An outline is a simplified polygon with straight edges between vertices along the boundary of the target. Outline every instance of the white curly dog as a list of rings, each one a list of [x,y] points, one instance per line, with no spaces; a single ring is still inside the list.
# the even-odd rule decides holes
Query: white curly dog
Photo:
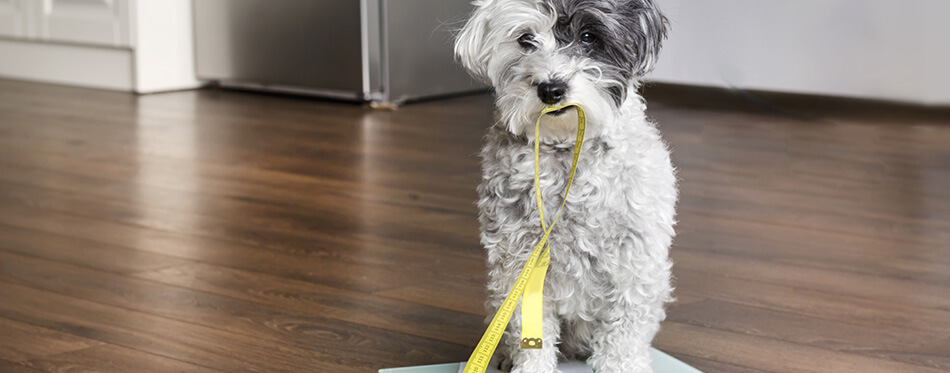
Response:
[[[458,36],[455,48],[459,60],[472,75],[495,88],[497,121],[490,127],[482,153],[483,179],[478,188],[482,244],[487,248],[489,273],[487,308],[495,314],[542,234],[533,187],[533,124],[543,108],[565,103],[578,103],[588,112],[588,138],[581,153],[577,175],[560,222],[551,235],[551,265],[545,282],[542,350],[520,350],[520,310],[516,310],[499,349],[504,358],[503,368],[511,367],[512,372],[533,373],[555,372],[559,358],[584,359],[599,373],[651,372],[649,346],[665,316],[664,305],[671,301],[671,264],[668,253],[674,234],[677,181],[668,150],[655,124],[645,117],[645,104],[638,92],[640,78],[652,68],[667,31],[667,22],[652,0],[475,0],[476,9]],[[566,109],[545,118],[541,138],[541,177],[545,211],[557,211],[568,178],[577,126],[576,111]]]

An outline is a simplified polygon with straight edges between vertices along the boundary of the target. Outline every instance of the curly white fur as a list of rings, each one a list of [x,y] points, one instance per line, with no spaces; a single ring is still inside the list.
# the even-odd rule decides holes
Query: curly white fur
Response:
[[[493,85],[497,95],[498,122],[490,128],[482,153],[483,178],[478,190],[482,242],[488,253],[489,276],[487,309],[494,314],[516,279],[542,232],[533,191],[533,131],[529,131],[545,104],[539,99],[538,84],[556,79],[565,81],[569,89],[561,101],[580,103],[588,113],[588,137],[580,157],[577,174],[562,217],[551,236],[551,265],[545,282],[543,327],[545,344],[542,350],[520,350],[520,310],[515,311],[500,350],[515,373],[545,373],[555,371],[559,357],[586,358],[598,373],[651,372],[648,348],[665,315],[664,307],[671,299],[669,248],[674,235],[676,179],[667,148],[655,124],[645,118],[645,105],[637,92],[639,76],[651,66],[665,31],[665,21],[650,0],[476,0],[477,9],[457,39],[456,51],[463,64],[475,76]],[[545,120],[542,131],[541,170],[542,193],[549,219],[560,203],[570,167],[577,115],[568,113]],[[577,34],[594,29],[601,44],[578,43]],[[619,45],[623,43],[652,43],[652,47]]]

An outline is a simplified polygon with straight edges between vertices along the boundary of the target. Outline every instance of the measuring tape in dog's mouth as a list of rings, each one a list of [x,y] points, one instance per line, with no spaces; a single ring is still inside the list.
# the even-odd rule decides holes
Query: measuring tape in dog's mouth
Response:
[[[465,366],[464,373],[484,373],[515,309],[520,297],[522,302],[522,330],[521,349],[539,349],[543,346],[542,333],[542,311],[544,279],[550,262],[550,247],[548,239],[563,209],[574,178],[586,128],[586,118],[583,109],[578,104],[568,104],[562,106],[545,108],[541,113],[536,124],[534,142],[534,187],[537,198],[538,210],[544,235],[534,249],[513,287],[498,310]],[[540,128],[542,119],[545,115],[574,106],[577,113],[578,125],[577,135],[569,177],[562,202],[550,226],[546,227],[540,185]]]

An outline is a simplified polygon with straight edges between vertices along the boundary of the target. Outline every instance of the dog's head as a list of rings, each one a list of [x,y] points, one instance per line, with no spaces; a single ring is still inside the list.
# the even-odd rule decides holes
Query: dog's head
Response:
[[[496,92],[500,119],[513,133],[524,134],[544,107],[570,102],[580,104],[587,109],[593,130],[602,123],[609,123],[628,98],[637,88],[639,77],[652,69],[667,31],[667,22],[652,0],[478,0],[473,3],[477,8],[458,36],[455,47],[456,55],[467,70],[476,78],[492,86]],[[561,114],[551,127],[550,135],[563,139],[571,139],[576,128],[576,117]]]

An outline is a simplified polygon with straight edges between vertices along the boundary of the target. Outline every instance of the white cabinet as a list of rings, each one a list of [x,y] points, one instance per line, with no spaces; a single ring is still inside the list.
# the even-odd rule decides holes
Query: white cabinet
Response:
[[[25,0],[0,0],[0,37],[26,37],[26,12],[24,9]]]
[[[192,17],[192,0],[0,0],[0,78],[20,79],[144,93],[192,88],[200,85],[194,74],[194,37]]]
[[[64,42],[83,43],[112,46],[130,46],[130,0],[40,0],[38,17],[39,35],[42,40]]]

